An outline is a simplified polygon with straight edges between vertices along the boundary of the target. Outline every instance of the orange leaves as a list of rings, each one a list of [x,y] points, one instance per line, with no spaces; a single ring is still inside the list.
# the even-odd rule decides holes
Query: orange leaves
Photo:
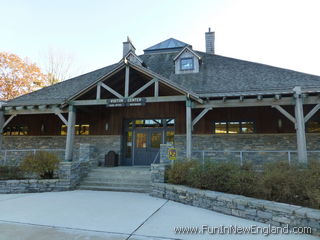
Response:
[[[17,55],[4,52],[0,52],[0,100],[8,100],[30,92],[38,89],[46,85],[46,77],[41,71],[39,67],[35,64],[28,61],[28,59],[23,60],[19,57]]]

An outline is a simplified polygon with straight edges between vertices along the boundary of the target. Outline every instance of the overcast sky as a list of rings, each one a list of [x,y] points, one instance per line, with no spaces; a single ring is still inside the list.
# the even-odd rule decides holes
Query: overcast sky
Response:
[[[313,74],[320,75],[320,0],[312,0],[196,0],[191,1],[187,0],[127,0],[120,1],[98,0],[0,0],[0,50],[17,54],[21,57],[27,57],[38,64],[42,61],[41,56],[50,48],[57,49],[73,56],[74,60],[75,73],[82,73],[97,69],[119,61],[122,56],[122,43],[129,35],[140,55],[144,49],[172,37],[190,44],[197,50],[205,51],[204,34],[210,26],[216,34],[216,54],[267,64]]]

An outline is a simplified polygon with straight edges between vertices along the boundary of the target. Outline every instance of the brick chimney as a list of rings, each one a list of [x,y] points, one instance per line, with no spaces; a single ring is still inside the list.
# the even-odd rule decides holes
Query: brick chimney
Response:
[[[214,46],[215,36],[215,32],[211,32],[211,28],[209,28],[209,31],[205,33],[205,39],[206,49],[206,53],[213,54],[214,54]]]
[[[135,53],[135,49],[136,50],[131,41],[129,37],[127,37],[127,41],[125,42],[123,42],[123,57],[125,57],[131,50],[134,54]]]

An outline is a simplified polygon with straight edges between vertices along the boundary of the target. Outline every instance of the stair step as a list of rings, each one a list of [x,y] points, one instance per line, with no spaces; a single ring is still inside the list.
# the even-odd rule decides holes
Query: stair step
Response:
[[[86,178],[81,181],[83,182],[89,182],[106,183],[123,183],[140,184],[149,184],[151,183],[150,178],[144,179],[122,179],[116,179],[118,178],[113,179],[109,179],[93,178]]]
[[[81,183],[80,186],[103,186],[110,187],[108,186],[115,187],[134,187],[143,188],[150,187],[150,184],[133,184],[129,182],[125,183],[116,183],[98,182],[85,181]]]
[[[102,191],[111,191],[128,192],[136,192],[143,193],[147,193],[151,190],[149,188],[145,188],[129,187],[110,187],[92,186],[81,186],[77,189],[81,190],[85,190]]]

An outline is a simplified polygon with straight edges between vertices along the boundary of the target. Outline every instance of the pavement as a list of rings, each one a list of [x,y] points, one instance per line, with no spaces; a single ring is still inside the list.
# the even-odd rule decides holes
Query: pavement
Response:
[[[203,224],[210,227],[227,226],[231,225],[241,227],[257,226],[265,229],[268,225],[218,213],[211,211],[149,196],[147,194],[118,192],[78,191],[23,194],[0,194],[0,240],[110,240],[148,240],[190,239],[194,240],[202,239],[252,240],[250,239],[312,240],[320,239],[312,235],[282,234],[272,234],[268,236],[261,234],[210,234],[206,233],[190,234],[178,234],[174,231],[174,227],[198,227],[202,229]]]

